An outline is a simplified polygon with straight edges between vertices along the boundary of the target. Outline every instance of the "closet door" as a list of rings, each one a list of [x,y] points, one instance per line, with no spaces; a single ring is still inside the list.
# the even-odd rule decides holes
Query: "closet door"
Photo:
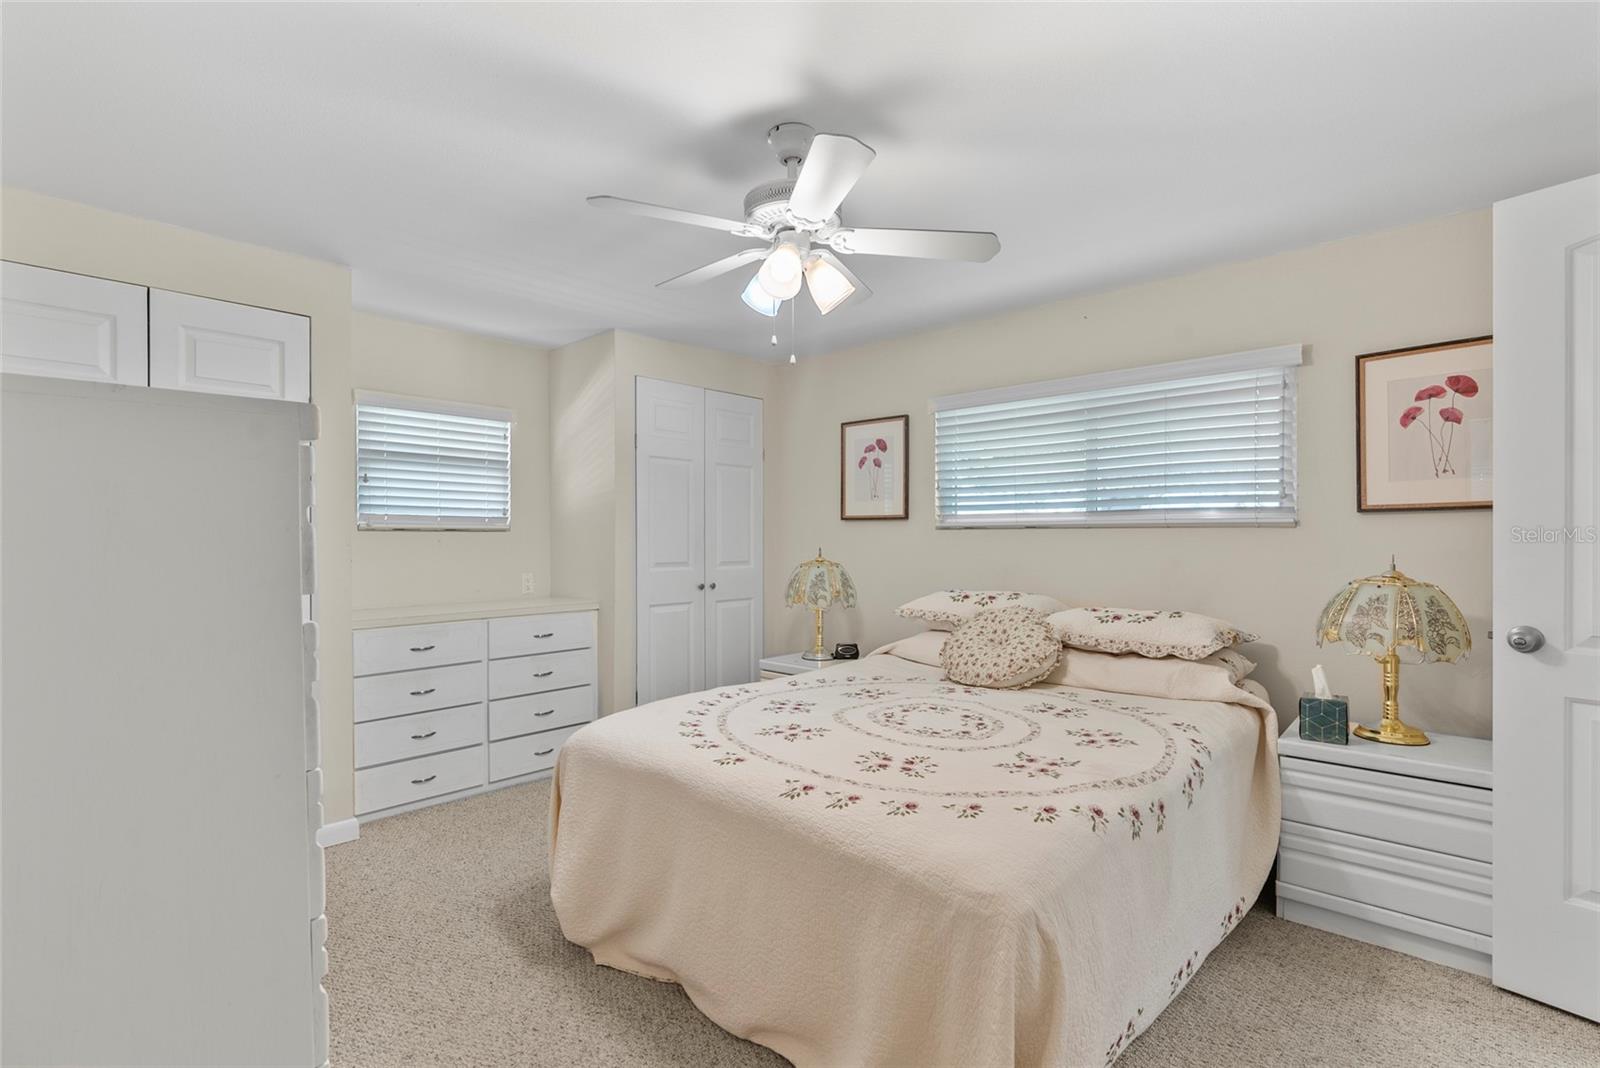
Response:
[[[636,380],[636,501],[637,659],[636,684],[639,704],[705,688],[705,586],[705,390],[641,377]]]
[[[0,301],[3,305],[0,340],[3,345],[3,371],[129,385],[146,385],[148,376],[147,351],[146,289],[141,286],[5,261],[0,279]]]
[[[762,562],[763,464],[762,401],[748,397],[707,390],[705,397],[706,506],[705,530],[706,592],[706,687],[753,682],[757,677],[763,627],[762,602]]]
[[[294,314],[162,290],[150,290],[150,385],[156,387],[305,402],[310,400],[310,318]]]

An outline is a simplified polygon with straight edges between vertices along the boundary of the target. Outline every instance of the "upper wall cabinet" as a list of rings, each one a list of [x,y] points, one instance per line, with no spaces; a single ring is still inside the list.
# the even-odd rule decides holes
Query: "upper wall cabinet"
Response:
[[[133,385],[147,385],[148,349],[145,287],[5,261],[0,279],[0,346],[4,346],[0,366],[7,372]]]
[[[155,289],[149,291],[150,386],[305,402],[310,398],[310,319],[304,316]]]

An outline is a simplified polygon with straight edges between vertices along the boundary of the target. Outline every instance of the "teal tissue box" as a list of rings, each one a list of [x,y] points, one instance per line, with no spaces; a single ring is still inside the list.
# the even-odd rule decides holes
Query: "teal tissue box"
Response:
[[[1299,699],[1299,736],[1304,740],[1346,745],[1349,737],[1348,698],[1339,694],[1324,698],[1304,693]]]

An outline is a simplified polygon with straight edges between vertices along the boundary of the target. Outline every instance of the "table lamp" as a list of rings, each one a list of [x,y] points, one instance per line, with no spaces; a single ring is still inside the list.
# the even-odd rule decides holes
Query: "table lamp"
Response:
[[[813,661],[832,660],[823,643],[823,612],[833,604],[838,603],[848,608],[856,605],[856,591],[850,576],[839,563],[823,558],[820,547],[817,556],[798,565],[789,579],[786,596],[786,605],[812,608],[815,613],[815,633],[813,650],[802,654],[803,659]]]
[[[1470,630],[1461,612],[1448,595],[1434,585],[1414,579],[1398,571],[1391,560],[1391,568],[1384,573],[1352,581],[1326,604],[1317,626],[1317,644],[1342,641],[1348,650],[1377,658],[1382,668],[1383,708],[1381,723],[1375,728],[1359,725],[1352,729],[1356,736],[1378,742],[1402,745],[1429,745],[1426,733],[1401,721],[1398,695],[1400,663],[1452,662],[1469,654],[1471,647]]]

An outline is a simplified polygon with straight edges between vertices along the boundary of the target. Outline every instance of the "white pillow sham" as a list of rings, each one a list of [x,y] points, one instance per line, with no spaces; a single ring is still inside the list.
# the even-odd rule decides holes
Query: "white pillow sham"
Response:
[[[1224,621],[1190,612],[1091,607],[1061,610],[1049,616],[1049,622],[1065,646],[1108,653],[1133,653],[1152,658],[1176,657],[1188,660],[1199,660],[1237,644],[1259,640],[1257,635],[1243,631]]]
[[[1023,607],[1036,610],[1046,615],[1066,609],[1066,604],[1052,597],[1018,591],[958,590],[940,591],[915,599],[900,606],[897,610],[899,617],[924,621],[931,629],[948,631],[985,610],[1008,607]]]

